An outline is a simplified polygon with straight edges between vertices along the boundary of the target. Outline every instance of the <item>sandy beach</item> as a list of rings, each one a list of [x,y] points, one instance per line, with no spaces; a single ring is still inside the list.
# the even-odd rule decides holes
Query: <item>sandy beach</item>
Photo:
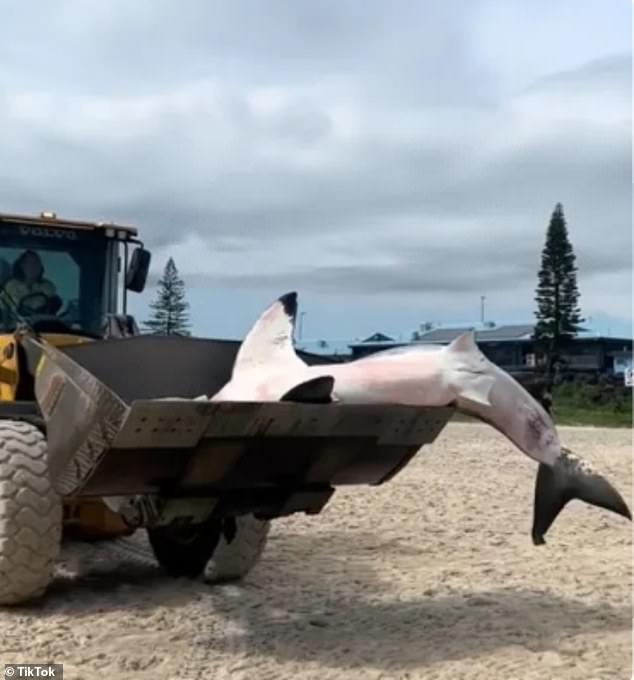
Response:
[[[56,581],[43,601],[28,607],[0,610],[0,662],[64,662],[65,678],[156,679],[358,679],[608,680],[631,678],[632,622],[631,593],[631,525],[624,519],[581,503],[569,504],[547,537],[547,546],[533,547],[530,536],[535,465],[488,426],[454,422],[395,479],[382,487],[340,489],[320,517],[297,516],[275,521],[263,559],[243,584],[219,586],[166,578],[152,562],[126,554],[125,545],[67,543]],[[629,500],[631,486],[632,430],[561,428],[562,442],[596,464]],[[143,533],[128,540],[142,545]]]

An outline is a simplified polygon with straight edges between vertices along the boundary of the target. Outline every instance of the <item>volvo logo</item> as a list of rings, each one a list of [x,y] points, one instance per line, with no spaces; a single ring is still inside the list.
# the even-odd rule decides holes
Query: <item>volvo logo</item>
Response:
[[[38,237],[43,238],[50,238],[72,240],[76,240],[77,236],[76,231],[61,229],[56,229],[48,227],[40,227],[38,226],[34,227],[21,225],[19,229],[21,235]]]

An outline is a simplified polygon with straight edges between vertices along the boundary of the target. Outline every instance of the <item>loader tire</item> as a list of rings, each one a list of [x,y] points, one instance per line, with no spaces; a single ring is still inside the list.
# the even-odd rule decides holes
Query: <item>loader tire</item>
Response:
[[[219,542],[222,526],[218,520],[211,522],[207,522],[191,527],[181,527],[170,525],[147,528],[149,542],[155,557],[162,569],[170,576],[175,577],[196,578],[202,574],[210,558]]]
[[[0,605],[19,605],[42,596],[53,577],[55,562],[61,550],[62,518],[62,501],[49,482],[46,439],[37,428],[27,423],[0,419]]]
[[[242,579],[254,568],[264,551],[270,530],[271,522],[257,519],[252,515],[236,517],[236,534],[230,543],[222,536],[204,572],[205,581],[212,583],[225,583]]]

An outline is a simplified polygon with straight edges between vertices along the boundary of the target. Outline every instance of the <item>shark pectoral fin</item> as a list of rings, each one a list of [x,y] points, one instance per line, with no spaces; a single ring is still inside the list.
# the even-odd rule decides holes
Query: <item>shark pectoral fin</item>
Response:
[[[298,384],[289,390],[281,397],[280,401],[288,401],[304,403],[330,403],[334,400],[332,394],[334,386],[334,378],[331,376],[320,376]]]
[[[461,374],[460,387],[460,397],[467,399],[473,402],[487,406],[491,406],[489,395],[495,381],[495,377],[485,374],[465,373]]]
[[[563,448],[560,456],[552,467],[540,463],[536,479],[532,539],[535,545],[545,544],[544,536],[564,507],[570,501],[576,499],[582,500],[592,505],[611,511],[632,521],[631,511],[618,491],[602,476],[581,459]]]

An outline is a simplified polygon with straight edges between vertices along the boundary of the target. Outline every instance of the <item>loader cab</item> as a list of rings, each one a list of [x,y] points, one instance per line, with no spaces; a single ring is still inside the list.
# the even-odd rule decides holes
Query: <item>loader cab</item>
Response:
[[[71,335],[98,338],[108,334],[105,330],[115,321],[127,320],[127,292],[143,292],[149,270],[150,254],[139,240],[135,229],[125,226],[58,219],[54,213],[43,213],[38,217],[0,214],[0,335],[11,333],[21,324],[27,324],[41,334]]]

